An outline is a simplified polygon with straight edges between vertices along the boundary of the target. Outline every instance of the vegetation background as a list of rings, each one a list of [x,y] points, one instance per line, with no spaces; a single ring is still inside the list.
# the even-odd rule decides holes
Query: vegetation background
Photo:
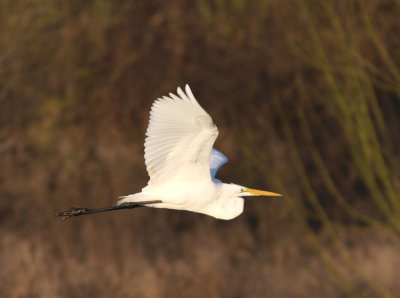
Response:
[[[0,297],[363,297],[399,297],[400,255],[400,136],[400,0],[338,1],[289,0],[123,1],[0,0]],[[232,221],[224,222],[199,214],[145,208],[59,221],[53,214],[70,206],[106,206],[115,202],[117,197],[138,191],[148,181],[143,159],[143,142],[152,100],[188,83],[200,102],[213,117],[220,130],[216,146],[231,158],[218,175],[223,180],[284,193],[283,199],[247,200],[244,214]]]

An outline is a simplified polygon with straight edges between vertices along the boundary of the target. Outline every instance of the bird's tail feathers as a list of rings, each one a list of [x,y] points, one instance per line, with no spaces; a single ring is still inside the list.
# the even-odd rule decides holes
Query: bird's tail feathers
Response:
[[[121,199],[117,201],[116,205],[120,205],[124,203],[132,202],[136,202],[145,201],[146,199],[143,193],[135,193],[137,194],[132,194],[125,196],[121,196],[117,198]]]

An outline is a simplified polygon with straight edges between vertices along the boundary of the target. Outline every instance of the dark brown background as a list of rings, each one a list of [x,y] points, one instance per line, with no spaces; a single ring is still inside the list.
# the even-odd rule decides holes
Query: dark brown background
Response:
[[[396,297],[400,291],[398,280],[400,264],[399,136],[400,96],[400,1],[353,1],[245,1],[241,0],[187,1],[106,1],[2,0],[0,7],[0,297]],[[283,199],[249,199],[241,216],[227,223],[199,214],[167,210],[141,209],[63,220],[53,217],[56,212],[71,206],[106,206],[114,203],[117,197],[138,191],[148,181],[143,159],[143,142],[152,100],[189,83],[197,99],[213,117],[220,130],[216,145],[231,161],[218,172],[221,180],[284,193]]]

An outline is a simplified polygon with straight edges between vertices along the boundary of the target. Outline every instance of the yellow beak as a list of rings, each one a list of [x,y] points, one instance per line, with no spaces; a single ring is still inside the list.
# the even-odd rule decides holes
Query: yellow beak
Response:
[[[282,195],[277,193],[266,191],[254,189],[249,188],[245,188],[243,191],[243,192],[247,192],[253,195],[264,196],[282,196]]]

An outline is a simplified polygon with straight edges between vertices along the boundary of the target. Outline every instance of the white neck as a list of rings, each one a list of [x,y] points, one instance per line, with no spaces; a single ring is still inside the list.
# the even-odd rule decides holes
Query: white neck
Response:
[[[234,184],[229,184],[223,183],[218,186],[219,188],[219,196],[217,200],[202,212],[215,218],[227,220],[235,218],[243,212],[244,204],[244,199],[239,196],[241,191],[244,187]]]

